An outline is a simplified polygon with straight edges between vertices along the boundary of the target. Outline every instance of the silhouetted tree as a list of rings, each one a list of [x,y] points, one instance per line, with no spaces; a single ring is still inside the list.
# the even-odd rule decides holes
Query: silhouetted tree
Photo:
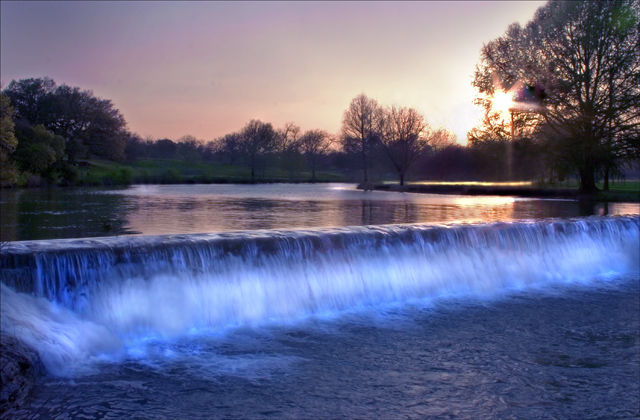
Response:
[[[267,155],[275,149],[276,143],[276,133],[270,123],[264,123],[259,120],[251,120],[241,131],[241,150],[250,169],[251,175],[251,181],[255,182],[256,171],[265,161]]]
[[[178,151],[178,147],[176,143],[169,139],[160,139],[155,142],[154,147],[154,152],[156,157],[164,159],[171,159],[175,158]]]
[[[212,162],[217,160],[220,156],[221,152],[221,143],[217,140],[211,140],[202,145],[201,148],[202,159],[206,161]]]
[[[315,129],[317,130],[312,130],[306,131],[300,139],[300,149],[306,158],[312,173],[311,182],[316,182],[316,170],[318,161],[321,155],[323,155],[330,147],[333,143],[335,141],[327,131]]]
[[[243,141],[242,140],[242,133],[235,132],[226,135],[217,141],[220,143],[219,150],[225,162],[232,165],[241,158],[243,153],[242,148]]]
[[[640,154],[638,141],[640,130],[640,7],[637,0],[570,2],[553,0],[537,10],[533,19],[524,27],[516,23],[511,25],[504,36],[484,45],[474,82],[480,93],[490,95],[483,99],[486,109],[491,96],[498,87],[507,88],[522,86],[535,87],[537,92],[544,90],[544,109],[539,109],[536,103],[529,107],[542,113],[515,112],[516,129],[527,128],[531,131],[522,135],[539,139],[553,159],[549,159],[562,168],[570,168],[579,174],[581,192],[591,192],[597,190],[595,183],[597,174],[607,173],[630,159],[637,159]],[[500,130],[487,130],[495,135],[500,135]],[[501,130],[503,138],[506,130]]]
[[[31,125],[46,125],[48,118],[50,94],[55,90],[56,86],[55,82],[51,78],[45,77],[43,78],[36,78],[22,79],[18,81],[12,80],[3,92],[10,100],[12,105],[15,109],[16,117],[27,120]]]
[[[442,150],[443,149],[458,145],[457,141],[457,137],[455,133],[448,129],[444,128],[440,128],[429,136],[429,148],[434,151]]]
[[[185,164],[186,172],[195,163],[200,160],[202,155],[201,150],[201,141],[191,135],[185,135],[178,139],[177,144],[178,152],[182,158]]]
[[[400,185],[404,185],[405,178],[407,171],[423,153],[427,152],[429,145],[429,138],[432,134],[429,126],[425,121],[423,116],[416,110],[412,108],[392,106],[385,111],[383,119],[381,141],[387,154],[398,174]]]
[[[376,100],[368,98],[365,94],[360,94],[353,99],[343,115],[341,134],[342,145],[345,151],[359,153],[363,174],[363,181],[366,185],[369,181],[369,168],[371,163],[371,159],[375,145],[378,141],[382,127],[383,110]]]
[[[294,173],[302,170],[304,165],[304,160],[301,151],[300,137],[301,133],[301,128],[292,122],[287,122],[283,128],[277,130],[277,149],[280,153],[281,167],[288,172],[290,181],[294,179]]]
[[[431,178],[442,180],[454,181],[470,180],[474,178],[474,174],[472,164],[472,156],[469,148],[456,144],[452,144],[438,149],[429,155],[424,168]]]
[[[140,158],[148,156],[149,145],[138,135],[134,133],[128,133],[125,139],[125,157],[128,162],[134,162]]]

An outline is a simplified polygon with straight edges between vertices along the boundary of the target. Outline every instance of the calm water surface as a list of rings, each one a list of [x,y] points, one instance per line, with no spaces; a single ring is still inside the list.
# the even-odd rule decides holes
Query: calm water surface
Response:
[[[271,184],[266,185],[138,185],[125,188],[50,189],[46,190],[2,190],[1,195],[1,240],[26,240],[142,234],[149,235],[243,230],[348,226],[417,223],[472,222],[558,217],[574,217],[598,214],[640,214],[640,203],[595,204],[566,200],[546,200],[491,196],[480,197],[447,195],[433,195],[357,190],[354,184]]]

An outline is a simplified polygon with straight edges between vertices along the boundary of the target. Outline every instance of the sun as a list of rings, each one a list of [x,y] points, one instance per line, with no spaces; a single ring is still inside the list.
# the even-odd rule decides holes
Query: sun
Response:
[[[512,93],[503,91],[496,92],[491,100],[492,102],[492,106],[493,110],[498,112],[504,115],[508,114],[510,110],[514,105]]]

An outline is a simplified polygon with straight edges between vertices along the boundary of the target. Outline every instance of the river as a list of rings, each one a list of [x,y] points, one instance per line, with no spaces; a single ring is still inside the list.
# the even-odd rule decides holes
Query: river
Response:
[[[624,419],[640,417],[640,212],[637,204],[585,204],[574,201],[426,195],[359,191],[345,184],[285,185],[251,185],[136,186],[120,189],[53,190],[2,193],[2,229],[5,240],[2,251],[2,329],[37,349],[49,373],[36,385],[27,404],[11,414],[17,418],[256,418],[537,418]]]
[[[640,203],[593,203],[570,200],[544,200],[514,197],[435,195],[357,190],[355,184],[297,184],[215,185],[136,185],[124,188],[110,188],[2,190],[0,203],[1,241],[111,236],[133,234],[153,235],[267,229],[352,226],[421,223],[449,223],[503,221],[557,217],[576,217],[609,214],[640,214]]]

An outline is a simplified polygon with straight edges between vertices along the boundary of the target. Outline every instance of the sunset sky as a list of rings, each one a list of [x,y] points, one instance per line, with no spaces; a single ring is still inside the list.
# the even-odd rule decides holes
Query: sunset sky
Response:
[[[471,103],[475,94],[470,84],[482,45],[503,34],[510,22],[526,23],[544,2],[509,1],[337,2],[182,2],[124,1],[14,2],[1,1],[0,76],[4,88],[13,79],[49,76],[57,82],[92,90],[96,96],[112,100],[125,117],[130,130],[144,137],[175,139],[188,134],[207,141],[242,128],[251,119],[256,118],[280,128],[290,120],[305,130],[320,128],[336,134],[339,130],[343,113],[353,97],[362,92],[385,105],[411,106],[421,111],[432,125],[449,127],[466,144],[466,131],[476,124],[481,111]]]

